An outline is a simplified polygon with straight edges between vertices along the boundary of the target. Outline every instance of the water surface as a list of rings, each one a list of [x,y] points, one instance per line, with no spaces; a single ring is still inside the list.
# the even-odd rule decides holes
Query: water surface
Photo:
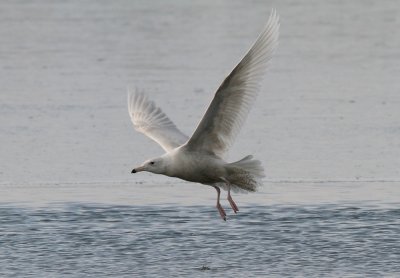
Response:
[[[133,1],[127,0],[105,1],[24,1],[0,1],[0,77],[0,277],[163,277],[167,276],[210,277],[399,277],[400,131],[399,52],[400,7],[397,1],[273,1]],[[133,130],[127,111],[126,86],[139,87],[165,111],[183,132],[190,135],[199,121],[219,84],[241,58],[262,29],[272,8],[276,8],[281,17],[280,44],[264,79],[259,97],[230,153],[229,162],[253,153],[263,163],[267,175],[260,193],[234,196],[241,211],[236,215],[228,210],[225,194],[222,202],[230,217],[226,223],[221,220],[215,208],[216,191],[212,188],[147,174],[131,176],[131,169],[150,157],[161,155],[163,151],[149,139]]]
[[[398,238],[400,231],[400,208],[387,208],[330,205],[308,206],[260,206],[242,207],[239,214],[231,216],[227,222],[220,221],[215,208],[202,206],[120,206],[91,204],[69,203],[33,209],[4,205],[0,207],[0,242],[0,272],[1,276],[34,277],[158,277],[165,276],[210,277],[294,277],[398,277],[400,273],[400,242]]]

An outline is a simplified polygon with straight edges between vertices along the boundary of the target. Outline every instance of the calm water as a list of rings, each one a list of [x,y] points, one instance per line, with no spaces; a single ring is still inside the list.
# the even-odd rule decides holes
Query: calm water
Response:
[[[287,277],[292,276],[319,277],[323,276],[370,277],[386,276],[391,277],[400,277],[400,209],[394,208],[327,205],[315,206],[264,206],[242,207],[239,214],[232,216],[226,223],[220,220],[214,208],[201,206],[122,206],[69,203],[33,209],[4,204],[0,209],[0,276],[19,277],[82,277],[86,276],[99,277],[172,277],[177,275],[191,277],[266,277]]]

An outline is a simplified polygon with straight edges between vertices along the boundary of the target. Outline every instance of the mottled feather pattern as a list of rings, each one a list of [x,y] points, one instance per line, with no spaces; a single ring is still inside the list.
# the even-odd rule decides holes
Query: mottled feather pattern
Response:
[[[265,177],[263,168],[260,161],[253,159],[253,155],[249,155],[238,161],[228,164],[226,168],[228,173],[228,178],[233,186],[234,191],[256,191],[258,187],[262,185],[262,178]]]

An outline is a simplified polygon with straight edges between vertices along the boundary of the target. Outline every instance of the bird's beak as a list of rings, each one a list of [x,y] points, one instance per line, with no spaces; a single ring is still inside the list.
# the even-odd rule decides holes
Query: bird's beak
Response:
[[[130,172],[132,173],[136,173],[142,171],[144,171],[144,166],[140,166],[140,167],[135,168]]]

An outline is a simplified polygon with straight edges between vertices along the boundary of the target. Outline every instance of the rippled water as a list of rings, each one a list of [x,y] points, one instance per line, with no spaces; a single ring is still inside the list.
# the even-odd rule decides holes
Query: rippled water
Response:
[[[375,277],[400,275],[400,208],[342,206],[334,205],[308,206],[265,206],[243,207],[239,214],[231,216],[227,223],[220,220],[214,208],[199,206],[122,206],[70,203],[34,209],[3,205],[0,209],[0,272],[1,276],[64,277],[100,276],[127,277],[145,277],[186,275],[190,277],[225,277],[296,276],[318,277],[325,276]]]
[[[400,277],[400,134],[399,53],[400,5],[396,0],[376,1],[262,1],[225,0],[221,1],[154,1],[4,0],[0,2],[0,77],[0,150],[0,277],[292,277]],[[234,196],[241,211],[223,223],[214,207],[216,194],[214,189],[147,174],[130,176],[131,169],[148,158],[160,155],[162,150],[143,135],[133,131],[126,108],[126,86],[137,86],[148,94],[186,134],[191,134],[223,78],[244,54],[265,24],[271,8],[276,8],[281,17],[280,45],[262,84],[260,96],[230,154],[231,162],[252,153],[264,163],[267,177],[260,193]],[[225,194],[223,206],[227,206]]]

